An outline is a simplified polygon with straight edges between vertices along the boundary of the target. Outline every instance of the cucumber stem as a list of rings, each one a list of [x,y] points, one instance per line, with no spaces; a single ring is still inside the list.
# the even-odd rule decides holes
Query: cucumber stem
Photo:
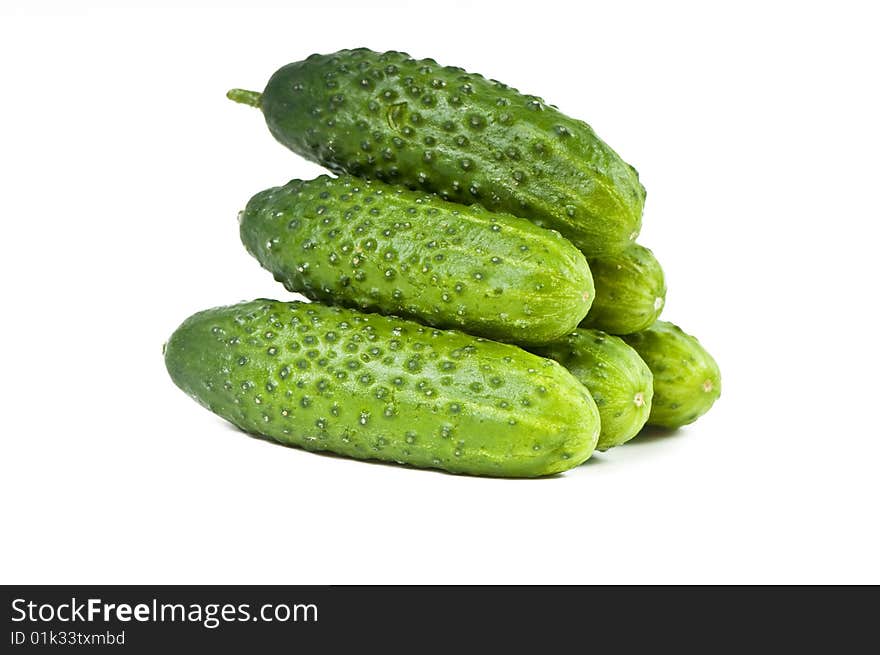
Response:
[[[231,89],[226,94],[227,98],[235,102],[248,105],[253,107],[260,108],[261,104],[261,93],[242,89]]]

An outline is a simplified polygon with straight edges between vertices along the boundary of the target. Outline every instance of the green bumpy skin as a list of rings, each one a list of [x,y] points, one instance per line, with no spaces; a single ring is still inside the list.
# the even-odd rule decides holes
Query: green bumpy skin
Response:
[[[570,332],[587,313],[594,294],[592,278],[585,257],[558,233],[539,228],[523,218],[491,213],[478,206],[464,207],[422,192],[345,176],[338,179],[323,176],[311,181],[295,180],[282,187],[269,189],[254,196],[240,215],[240,235],[248,251],[290,291],[300,292],[310,298],[386,314],[404,315],[436,327],[456,328],[501,341],[536,344],[551,342]]]
[[[538,477],[562,472],[584,462],[594,450],[599,434],[599,413],[587,389],[560,365],[517,348],[454,331],[442,331],[402,319],[313,303],[260,300],[200,312],[183,322],[165,346],[165,363],[174,383],[201,404],[243,430],[307,450],[327,451],[359,459],[373,459],[466,474],[507,477]]]
[[[636,436],[648,419],[654,394],[651,371],[634,349],[629,346],[621,339],[598,330],[578,329],[563,339],[551,345],[533,349],[536,354],[555,360],[572,373],[590,392],[597,405],[600,417],[601,428],[597,449],[603,451],[622,444]]]
[[[524,95],[499,82],[453,67],[442,67],[431,59],[415,60],[403,52],[378,53],[363,48],[316,56],[280,68],[271,78],[262,94],[236,89],[226,94],[234,101],[261,107],[272,135],[289,149],[330,169],[439,193],[443,198],[464,204],[479,203],[492,211],[509,213],[530,219],[539,226],[557,230],[589,256],[618,252],[635,239],[640,229],[645,193],[634,168],[627,164],[582,121],[570,118],[536,96]]]
[[[658,319],[665,303],[666,287],[663,270],[652,252],[639,244],[633,244],[619,254],[590,259],[589,264],[594,279],[595,299],[581,326],[598,329],[617,335],[626,335],[648,328]]]
[[[669,322],[658,321],[648,329],[622,338],[637,351],[653,373],[654,395],[648,425],[674,429],[692,423],[708,411],[721,394],[721,375],[717,363],[696,339]]]

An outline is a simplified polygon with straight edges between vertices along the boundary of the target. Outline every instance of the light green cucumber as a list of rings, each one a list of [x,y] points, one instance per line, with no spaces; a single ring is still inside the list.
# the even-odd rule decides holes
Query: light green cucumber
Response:
[[[435,192],[450,200],[465,204],[478,202],[490,210],[526,217],[540,226],[557,230],[590,257],[620,251],[635,239],[640,229],[645,193],[635,169],[622,160],[586,123],[569,117],[536,96],[522,94],[511,87],[455,67],[442,66],[430,59],[416,60],[401,52],[380,53],[363,48],[318,55],[284,66],[273,75],[262,93],[234,89],[227,94],[230,99],[261,108],[272,135],[288,148],[333,170]]]
[[[601,429],[597,449],[603,450],[620,445],[634,437],[645,424],[651,411],[653,392],[651,371],[637,353],[621,339],[598,330],[579,329],[551,345],[533,349],[536,354],[553,359],[568,369],[590,392],[597,405],[601,421]]]
[[[598,409],[586,388],[559,364],[509,345],[493,342],[456,331],[443,331],[403,319],[313,303],[257,300],[204,311],[185,320],[165,346],[165,363],[174,383],[198,402],[245,431],[308,450],[327,451],[359,459],[375,459],[466,474],[509,477],[548,476],[572,468],[591,456],[600,430]]]
[[[240,216],[240,235],[248,251],[290,291],[299,292],[310,298],[376,312],[410,317],[432,326],[457,328],[496,340],[528,344],[548,343],[571,331],[586,314],[594,297],[592,278],[585,257],[558,233],[540,228],[522,218],[491,213],[478,206],[464,206],[444,201],[435,195],[348,176],[337,178],[323,176],[311,181],[294,180],[284,186],[269,189],[254,196]]]
[[[666,288],[664,274],[659,262],[650,250],[638,244],[634,244],[618,254],[589,259],[589,264],[594,278],[595,300],[580,327],[591,327],[622,336],[645,329],[654,323],[660,315],[665,304]]]
[[[721,394],[721,377],[718,365],[697,339],[684,332],[676,325],[663,321],[658,321],[647,329],[622,338],[637,351],[653,373],[654,396],[648,424],[666,428],[676,428],[691,423],[707,412]]]

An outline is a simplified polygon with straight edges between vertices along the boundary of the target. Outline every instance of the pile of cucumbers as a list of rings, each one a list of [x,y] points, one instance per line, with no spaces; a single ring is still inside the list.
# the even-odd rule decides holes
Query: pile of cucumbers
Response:
[[[277,70],[262,93],[233,89],[227,97],[261,109],[272,136],[293,151],[328,168],[337,176],[294,181],[256,193],[240,215],[240,236],[247,251],[284,286],[314,302],[260,300],[202,311],[185,320],[165,345],[165,363],[174,382],[198,402],[245,431],[305,449],[476,475],[530,478],[558,473],[581,464],[594,452],[623,444],[649,425],[674,428],[693,422],[711,407],[721,391],[718,365],[695,338],[659,318],[667,294],[662,269],[650,250],[636,243],[646,194],[636,172],[583,122],[568,117],[536,96],[525,95],[497,81],[398,52],[377,53],[364,48],[308,57]]]

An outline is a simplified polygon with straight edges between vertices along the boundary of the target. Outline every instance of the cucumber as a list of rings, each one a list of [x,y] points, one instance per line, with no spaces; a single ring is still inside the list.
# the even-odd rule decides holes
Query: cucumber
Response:
[[[620,251],[639,235],[645,193],[634,168],[627,164],[582,121],[570,118],[536,96],[524,95],[499,82],[453,67],[442,67],[431,59],[417,60],[402,52],[378,53],[363,48],[313,56],[277,70],[261,93],[236,89],[227,94],[230,99],[261,108],[272,135],[286,147],[337,172],[378,179],[438,193],[444,198],[463,204],[480,203],[492,211],[506,212],[530,219],[539,226],[559,231],[590,257]]]
[[[651,371],[637,353],[621,339],[598,330],[578,329],[563,339],[551,345],[533,349],[535,353],[559,362],[575,376],[590,392],[597,405],[600,417],[601,427],[597,448],[603,451],[622,444],[634,437],[647,422],[652,404],[653,391]]]
[[[204,406],[245,431],[308,450],[329,452],[360,459],[374,459],[467,474],[509,477],[533,477],[555,474],[576,466],[591,456],[599,435],[599,413],[587,389],[559,364],[506,344],[497,343],[455,331],[440,331],[408,320],[318,304],[261,300],[203,311],[187,319],[172,335],[165,348],[165,364],[175,384]]]
[[[453,327],[498,340],[533,344],[548,343],[571,331],[586,314],[593,299],[593,281],[585,257],[558,233],[536,227],[527,220],[443,201],[434,195],[347,176],[335,178],[323,176],[311,181],[294,180],[282,187],[269,189],[254,196],[240,215],[240,235],[248,251],[290,291],[300,292],[310,298],[386,314],[401,314],[436,327]]]
[[[590,259],[589,264],[594,278],[595,292],[594,302],[581,326],[594,328],[618,335],[630,334],[647,328],[655,322],[661,313],[665,302],[666,288],[663,270],[651,251],[639,244],[633,244],[619,254]]]
[[[637,351],[653,373],[654,396],[648,424],[666,428],[675,428],[692,423],[709,410],[721,394],[721,379],[719,367],[713,358],[701,345],[697,339],[687,334],[674,324],[663,321],[658,321],[646,330],[622,337],[631,346]]]

